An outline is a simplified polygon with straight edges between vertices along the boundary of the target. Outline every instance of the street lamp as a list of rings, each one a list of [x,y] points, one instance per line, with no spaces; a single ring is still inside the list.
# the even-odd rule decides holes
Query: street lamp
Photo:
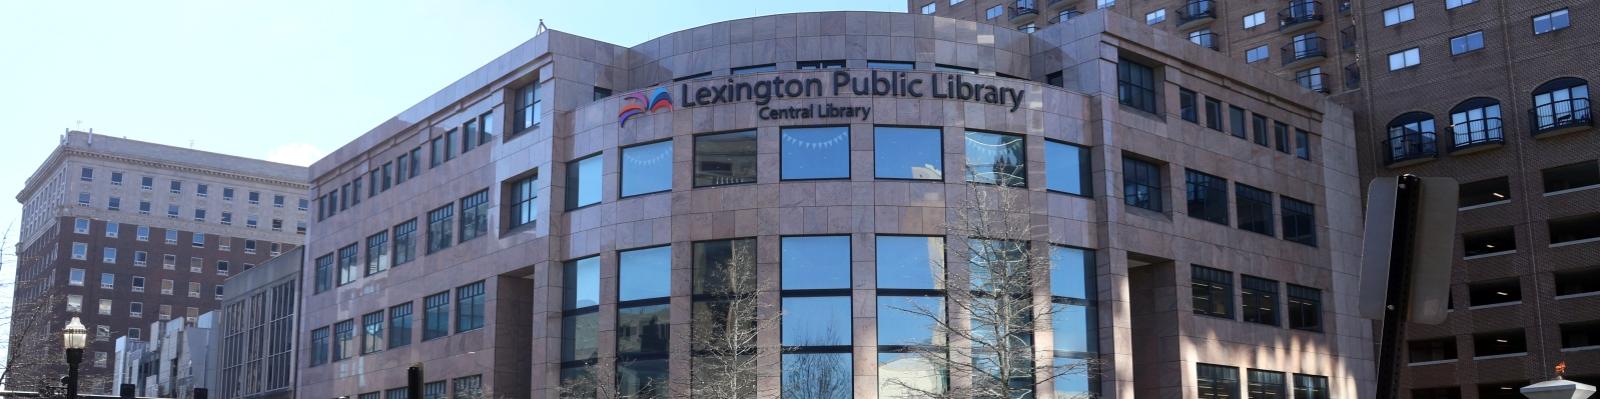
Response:
[[[82,360],[82,354],[87,342],[87,330],[77,317],[72,317],[63,331],[63,339],[69,370],[67,381],[67,399],[78,399],[78,384],[79,366]]]

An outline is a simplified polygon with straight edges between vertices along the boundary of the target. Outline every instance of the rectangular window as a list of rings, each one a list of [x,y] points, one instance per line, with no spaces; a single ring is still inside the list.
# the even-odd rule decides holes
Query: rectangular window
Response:
[[[1404,22],[1413,20],[1415,17],[1413,3],[1407,3],[1384,10],[1384,27],[1392,26]]]
[[[427,234],[427,254],[431,254],[448,248],[453,245],[452,231],[454,228],[453,217],[454,219],[454,207],[451,205],[447,205],[428,212],[428,218],[429,220]]]
[[[1289,284],[1287,290],[1289,321],[1289,328],[1312,331],[1322,331],[1321,298],[1321,291],[1313,288]]]
[[[533,201],[537,198],[537,192],[535,186],[537,179],[537,173],[511,182],[504,190],[508,193],[510,206],[509,229],[515,229],[525,226],[531,226],[537,221],[537,210]]]
[[[673,140],[667,140],[658,142],[622,148],[621,177],[621,197],[626,197],[668,191],[672,190],[673,154]],[[528,179],[530,191],[532,177]],[[527,199],[532,200],[530,194]]]
[[[1153,68],[1125,59],[1120,59],[1118,65],[1118,97],[1121,104],[1151,113],[1157,112],[1156,103],[1156,85]]]
[[[1126,205],[1158,212],[1164,211],[1164,197],[1160,167],[1153,163],[1125,156],[1123,158],[1123,168],[1124,200]]]
[[[1549,194],[1593,186],[1600,185],[1600,162],[1591,160],[1582,162],[1549,168],[1541,170],[1544,193]]]
[[[330,331],[329,327],[315,328],[311,333],[309,342],[310,366],[316,366],[328,363],[329,359],[330,335]]]
[[[446,153],[448,144],[442,136],[432,138],[429,144],[429,169],[434,168],[442,164],[448,160]],[[348,198],[348,195],[343,196]]]
[[[120,205],[121,201],[119,197],[111,196],[113,197],[109,197],[108,202],[107,209],[111,211],[120,211]]]
[[[1407,352],[1407,362],[1411,364],[1446,361],[1457,359],[1457,344],[1454,336],[1431,339],[1410,341],[1406,342]]]
[[[1275,326],[1279,325],[1279,290],[1277,281],[1246,275],[1241,275],[1241,285],[1242,317],[1244,321]]]
[[[358,248],[354,243],[338,250],[338,285],[341,286],[354,282],[360,275],[360,267],[358,264]]]
[[[802,70],[831,69],[842,69],[846,67],[846,64],[844,60],[820,60],[816,61],[801,61],[797,62],[797,69]]]
[[[1205,105],[1206,127],[1218,131],[1223,131],[1223,125],[1222,104],[1220,100],[1213,98],[1205,97]]]
[[[333,287],[333,261],[334,259],[332,253],[318,258],[315,262],[315,282],[314,289],[315,293],[320,293],[329,290]]]
[[[456,288],[456,308],[455,331],[457,333],[479,329],[484,326],[485,310],[485,284],[482,280],[474,283]]]
[[[366,270],[365,274],[369,276],[387,270],[389,267],[390,262],[388,250],[388,232],[384,231],[366,238]]]
[[[593,101],[597,101],[613,96],[613,90],[597,86],[593,88]]]
[[[563,265],[562,340],[560,348],[562,362],[591,359],[598,357],[598,315],[600,282],[599,269],[599,257],[592,256],[587,258],[569,261]]]
[[[1027,187],[1026,159],[1023,136],[972,131],[967,131],[965,135],[966,165],[966,181],[983,184],[993,184],[1014,187]]]
[[[383,350],[384,346],[385,338],[383,330],[384,326],[384,311],[380,311],[366,314],[362,318],[361,354],[365,354],[374,353]]]
[[[461,130],[461,152],[465,153],[475,148],[480,140],[479,125],[478,119],[470,119],[463,123]]]
[[[489,196],[489,190],[485,189],[467,196],[459,201],[461,215],[459,229],[459,242],[465,242],[487,234],[489,206],[488,200]]]
[[[1097,9],[1104,9],[1112,7],[1116,4],[1116,0],[1097,0]]]
[[[1265,23],[1266,14],[1265,11],[1259,11],[1242,17],[1243,29],[1249,29],[1254,28]]]
[[[1237,397],[1238,391],[1238,369],[1234,367],[1197,363],[1196,367],[1198,399],[1233,399]]]
[[[600,203],[602,199],[603,162],[604,158],[601,154],[597,153],[584,158],[568,162],[566,170],[566,202],[568,210],[576,209],[595,204]]]
[[[1091,157],[1089,148],[1061,142],[1045,140],[1046,180],[1048,190],[1083,196],[1090,196],[1091,179],[1090,174],[1091,168],[1090,161]]]
[[[756,179],[757,138],[755,130],[694,136],[694,187],[702,187],[735,184],[754,183]]]
[[[1557,218],[1547,219],[1548,235],[1551,246],[1557,246],[1563,244],[1571,244],[1582,243],[1600,240],[1600,213],[1591,214]],[[114,258],[115,253],[113,248],[109,256]]]
[[[338,361],[354,357],[356,353],[355,331],[354,320],[346,320],[337,323],[333,326],[334,332],[334,341],[332,359],[334,361]]]
[[[1246,112],[1244,109],[1236,106],[1229,106],[1229,125],[1232,135],[1241,139],[1247,138]],[[1265,145],[1265,143],[1258,139],[1257,144]],[[1265,140],[1265,137],[1260,138]]]
[[[417,219],[412,219],[393,227],[394,242],[393,253],[394,260],[393,265],[397,266],[412,261],[416,255],[415,253],[416,249],[415,236],[417,228]]]
[[[1310,160],[1310,149],[1311,145],[1309,132],[1299,129],[1295,129],[1294,136],[1295,140],[1294,155],[1298,158]]]
[[[421,340],[426,341],[446,336],[450,333],[450,296],[448,291],[428,296],[424,300],[425,311],[424,316],[424,327]]]
[[[848,179],[850,175],[850,130],[848,126],[831,126],[829,127],[797,127],[783,128],[780,133],[781,138],[780,145],[781,177],[784,180],[839,179]]]
[[[1417,48],[1412,48],[1388,54],[1389,66],[1389,70],[1394,71],[1418,65],[1420,62],[1420,50]]]
[[[412,336],[412,302],[407,302],[389,308],[389,329],[387,343],[387,347],[392,348],[402,347],[407,345],[411,342]]]
[[[169,182],[169,192],[175,194],[180,194],[182,191],[182,185],[183,185],[181,181],[174,180]]]
[[[874,126],[874,157],[875,177],[884,179],[943,180],[942,169],[943,151],[942,132],[937,128],[922,128],[883,126]]]
[[[1328,377],[1299,374],[1294,374],[1294,399],[1329,399],[1328,382]]]
[[[1159,9],[1148,13],[1145,15],[1147,25],[1154,25],[1162,22],[1166,20],[1166,9]]]
[[[930,15],[936,13],[936,3],[930,2],[921,7],[921,13],[925,15]]]
[[[1184,120],[1191,122],[1198,123],[1198,113],[1197,94],[1191,90],[1179,88],[1180,110],[1180,117]]]
[[[1484,47],[1484,39],[1482,31],[1476,31],[1463,35],[1454,37],[1450,39],[1452,55],[1457,55],[1481,49]]]
[[[1283,234],[1283,239],[1290,241],[1312,246],[1317,245],[1314,205],[1285,196],[1280,196],[1280,206]]]
[[[1569,10],[1564,8],[1548,13],[1535,16],[1532,23],[1534,34],[1539,35],[1567,28],[1570,24],[1569,19]]]
[[[1002,15],[1004,11],[1002,6],[997,5],[985,10],[985,19],[990,20],[994,19]]]
[[[1235,183],[1238,224],[1240,229],[1275,237],[1273,214],[1272,193],[1248,185]]]
[[[775,72],[777,69],[775,64],[764,64],[762,65],[758,65],[739,67],[730,69],[730,75],[739,75],[766,72]]]
[[[1286,382],[1284,373],[1278,372],[1250,369],[1248,373],[1247,399],[1286,399]]]
[[[1269,59],[1270,53],[1268,46],[1263,45],[1246,50],[1246,63],[1253,63],[1263,61]]]
[[[1459,7],[1477,2],[1477,0],[1445,0],[1447,10],[1448,9],[1453,9]]]
[[[1219,177],[1190,169],[1186,169],[1186,189],[1187,211],[1190,216],[1203,220],[1225,225],[1229,225],[1227,180]]]
[[[1587,349],[1600,348],[1600,321],[1588,321],[1563,324],[1560,325],[1561,343],[1561,348],[1566,349],[1570,349],[1583,348]]]
[[[196,195],[203,198],[208,197],[209,191],[209,186],[206,184],[196,184]]]
[[[1233,274],[1227,271],[1196,265],[1191,265],[1191,281],[1194,312],[1197,314],[1232,319],[1233,315]]]
[[[538,93],[540,83],[535,82],[517,89],[516,96],[516,108],[513,125],[514,129],[507,135],[516,135],[538,126],[542,119],[542,106]]]
[[[478,399],[486,396],[482,391],[482,379],[481,375],[474,375],[472,376],[457,378],[452,381],[453,399]]]
[[[1276,140],[1276,149],[1281,152],[1288,154],[1289,152],[1289,129],[1287,125],[1282,123],[1275,123],[1274,128],[1274,137]],[[1262,134],[1265,133],[1263,128]],[[1263,118],[1263,124],[1265,121]]]

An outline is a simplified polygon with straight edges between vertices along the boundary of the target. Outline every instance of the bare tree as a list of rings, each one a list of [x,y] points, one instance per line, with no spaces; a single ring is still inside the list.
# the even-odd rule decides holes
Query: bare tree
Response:
[[[615,381],[616,375],[614,367],[603,366],[597,361],[586,365],[575,377],[563,379],[557,389],[558,397],[563,398],[635,399],[656,398],[666,397],[667,386],[664,382],[646,381],[641,388],[638,394],[626,394],[621,392],[615,383],[605,383],[609,381]]]
[[[1037,349],[1034,338],[1048,333],[1049,320],[1066,308],[1049,300],[1048,289],[1052,262],[1048,246],[1030,244],[1045,237],[1045,227],[1036,223],[1026,188],[1013,188],[1012,165],[995,164],[993,184],[969,183],[950,211],[945,228],[948,237],[966,237],[965,243],[950,245],[950,258],[964,261],[968,274],[953,273],[943,306],[904,306],[895,308],[927,320],[933,332],[951,344],[914,346],[909,360],[937,370],[947,370],[953,384],[929,384],[925,378],[887,377],[885,384],[896,389],[885,397],[1018,399],[1035,397],[1038,385],[1067,375],[1088,375],[1095,361],[1056,365],[1050,352]]]
[[[779,313],[772,304],[762,302],[761,293],[774,288],[758,280],[754,239],[729,240],[725,258],[694,272],[705,277],[696,276],[696,300],[692,310],[691,359],[691,374],[688,387],[679,391],[697,399],[738,399],[755,397],[759,393],[770,393],[775,387],[766,387],[766,391],[758,390],[758,367],[779,355],[776,350],[761,351],[757,344],[758,337],[777,328],[781,322]]]

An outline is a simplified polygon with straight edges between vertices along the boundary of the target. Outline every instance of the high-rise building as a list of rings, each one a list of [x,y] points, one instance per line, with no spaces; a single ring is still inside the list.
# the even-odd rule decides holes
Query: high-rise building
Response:
[[[945,15],[1025,30],[1045,15],[1096,6],[1131,16],[1143,15],[1150,24],[1185,34],[1217,29],[1233,58],[1252,64],[1251,39],[1283,44],[1279,61],[1254,65],[1298,81],[1304,74],[1282,65],[1294,63],[1289,54],[1300,53],[1292,36],[1250,34],[1252,23],[1292,32],[1297,10],[1325,10],[1328,17],[1308,22],[1321,37],[1337,38],[1337,51],[1325,51],[1323,71],[1343,78],[1343,84],[1330,86],[1333,100],[1354,109],[1361,180],[1404,174],[1454,177],[1461,185],[1458,249],[1452,281],[1451,313],[1443,325],[1407,325],[1401,349],[1400,397],[1439,399],[1519,397],[1516,387],[1553,377],[1552,365],[1565,359],[1571,367],[1569,378],[1600,384],[1600,362],[1600,314],[1591,311],[1600,305],[1600,230],[1600,166],[1600,137],[1594,128],[1588,81],[1600,78],[1600,66],[1586,61],[1597,26],[1585,21],[1600,12],[1600,5],[1586,1],[1456,0],[1317,1],[1128,1],[908,0],[908,11]],[[1195,10],[1216,9],[1217,21],[1190,22]]]
[[[66,370],[60,332],[70,317],[77,315],[90,330],[90,343],[84,354],[82,385],[85,393],[111,393],[113,337],[126,336],[139,340],[154,332],[143,330],[153,321],[191,319],[218,307],[223,281],[230,272],[237,272],[302,244],[307,206],[305,168],[71,130],[32,176],[17,197],[24,207],[17,252],[19,260],[12,312],[8,388],[30,391],[44,381],[55,385]]]
[[[590,397],[600,392],[652,398],[718,387],[803,398],[875,398],[988,384],[926,352],[994,354],[969,348],[991,342],[967,323],[991,294],[973,294],[1000,281],[991,267],[1033,255],[1049,268],[1024,275],[1032,292],[1014,293],[1036,303],[1004,342],[1027,346],[1040,375],[1016,375],[1004,384],[1037,388],[1039,399],[1094,394],[1110,398],[1262,395],[1314,399],[1363,397],[1372,383],[1372,322],[1354,314],[1361,213],[1353,113],[1318,93],[1117,13],[1092,12],[1032,33],[933,15],[828,11],[755,17],[690,28],[626,48],[553,30],[540,34],[350,142],[311,167],[315,214],[307,247],[297,396],[405,399],[406,367],[422,365],[425,397]],[[973,225],[1022,232],[1022,237],[953,230],[988,209],[1014,220]],[[1093,371],[1039,379],[1089,362]],[[1010,196],[1012,208],[969,202]],[[740,302],[752,296],[762,305],[746,314]]]

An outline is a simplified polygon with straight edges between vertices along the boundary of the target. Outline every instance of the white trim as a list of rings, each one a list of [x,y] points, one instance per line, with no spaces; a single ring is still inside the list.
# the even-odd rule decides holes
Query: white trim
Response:
[[[1593,237],[1591,238],[1583,239],[1563,242],[1559,243],[1553,243],[1549,244],[1549,248],[1555,248],[1596,242],[1600,242],[1600,237]]]
[[[1504,251],[1463,257],[1462,260],[1474,260],[1498,256],[1514,254],[1518,251],[1514,250],[1516,249]]]
[[[1592,185],[1551,192],[1544,193],[1543,196],[1548,197],[1564,194],[1600,188],[1600,184],[1592,184]]]
[[[1570,299],[1586,297],[1595,296],[1600,296],[1600,291],[1590,291],[1592,292],[1587,292],[1575,294],[1561,295],[1555,296],[1554,299],[1557,300]]]
[[[1517,353],[1513,353],[1497,355],[1481,356],[1474,357],[1473,360],[1489,360],[1506,358],[1519,357],[1525,356],[1529,353],[1525,352],[1521,352]]]
[[[1455,363],[1459,359],[1447,359],[1445,360],[1430,361],[1420,362],[1416,362],[1408,363],[1409,368],[1410,367],[1427,366],[1431,365],[1446,364]]]
[[[1574,352],[1596,350],[1600,350],[1600,345],[1589,345],[1591,346],[1586,346],[1570,348],[1563,348],[1559,351],[1565,353],[1570,352]]]
[[[1512,202],[1509,198],[1504,200],[1496,201],[1492,202],[1458,208],[1458,211],[1465,211],[1489,207],[1499,205],[1508,204]]]
[[[1522,300],[1484,305],[1471,306],[1467,309],[1472,310],[1488,309],[1492,308],[1513,306],[1522,304]]]

